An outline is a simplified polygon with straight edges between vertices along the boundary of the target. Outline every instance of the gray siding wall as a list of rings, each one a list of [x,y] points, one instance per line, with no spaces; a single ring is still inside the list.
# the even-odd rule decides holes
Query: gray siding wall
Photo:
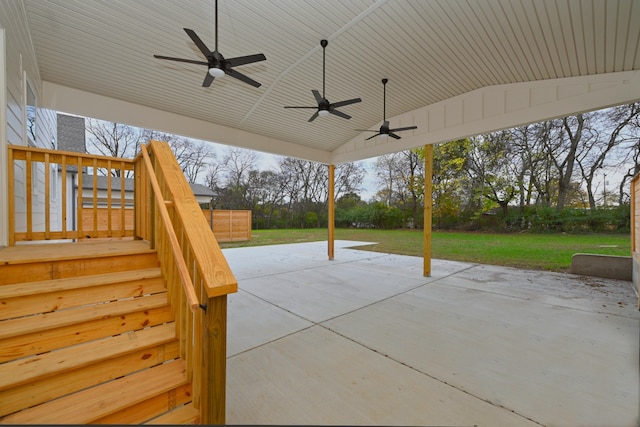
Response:
[[[26,88],[28,82],[37,101],[41,96],[42,81],[28,30],[29,26],[25,16],[22,0],[1,0],[0,5],[0,28],[4,31],[5,45],[5,96],[6,96],[4,125],[6,136],[0,143],[0,149],[6,152],[7,144],[18,145],[29,145],[29,139],[27,135],[26,106],[27,101]],[[33,194],[34,210],[35,215],[33,221],[35,230],[44,229],[44,171],[42,167],[34,168],[35,182],[31,189],[25,189],[24,164],[17,164],[15,170],[16,188],[16,230],[24,230],[26,222],[24,215],[26,208],[25,195],[27,190]],[[54,111],[38,108],[36,112],[36,128],[34,145],[43,148],[57,147],[56,134],[56,115]],[[58,224],[60,219],[58,204],[52,203],[52,224]],[[52,186],[59,186],[52,189],[52,194],[59,196],[60,192],[58,179],[54,177],[56,173],[52,169]],[[7,171],[6,154],[0,157],[0,169]],[[0,235],[0,245],[7,245],[7,236],[3,231]],[[0,191],[6,198],[6,185],[1,185]],[[0,228],[6,230],[5,218]],[[4,204],[0,209],[7,209]]]

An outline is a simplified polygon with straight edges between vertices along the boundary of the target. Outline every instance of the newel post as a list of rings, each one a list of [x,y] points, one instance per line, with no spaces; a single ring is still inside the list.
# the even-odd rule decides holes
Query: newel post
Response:
[[[220,425],[225,424],[226,402],[226,353],[227,331],[227,295],[222,295],[208,299],[204,317],[202,349],[203,353],[202,362],[202,395],[200,407],[201,424],[213,424]]]

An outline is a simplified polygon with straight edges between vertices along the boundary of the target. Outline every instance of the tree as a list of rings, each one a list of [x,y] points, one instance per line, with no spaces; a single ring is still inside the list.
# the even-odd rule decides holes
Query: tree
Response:
[[[388,206],[396,206],[405,212],[405,217],[410,216],[412,227],[421,224],[420,217],[423,198],[424,172],[424,163],[420,155],[420,149],[416,150],[409,150],[382,156],[377,159],[375,167],[378,181],[383,187],[377,194],[380,199],[385,201]],[[406,218],[403,225],[407,226]]]
[[[522,214],[525,207],[534,203],[548,206],[550,202],[548,196],[551,192],[547,183],[551,181],[552,173],[544,148],[544,139],[548,133],[548,129],[545,123],[520,126],[510,130],[511,134],[510,141],[514,164],[513,169],[517,182],[519,199],[519,206]]]
[[[640,173],[640,137],[636,137],[635,141],[631,146],[627,156],[627,160],[631,161],[632,165],[628,167],[619,185],[618,194],[618,204],[622,205],[630,201],[630,194],[625,192],[628,184],[634,176]]]
[[[508,205],[516,198],[518,185],[516,178],[520,175],[518,166],[513,160],[518,158],[513,151],[512,139],[510,131],[502,131],[471,138],[471,148],[468,152],[467,163],[467,171],[475,185],[480,185],[480,194],[488,200],[500,206],[504,218],[508,213]]]
[[[91,153],[112,157],[129,158],[134,158],[139,151],[139,146],[144,140],[143,131],[137,128],[117,123],[104,121],[88,118],[86,121],[86,129],[89,134],[87,151]],[[120,176],[121,171],[116,169],[111,172],[116,176]],[[104,171],[98,171],[98,173],[104,173]]]
[[[152,140],[156,140],[166,142],[170,147],[181,169],[190,183],[194,183],[198,182],[201,175],[205,173],[206,168],[210,162],[215,160],[216,154],[209,143],[198,141],[183,137],[149,130],[145,130],[144,135],[144,141],[148,142]]]
[[[425,178],[424,171],[424,156],[419,154],[421,149],[409,150],[401,152],[401,160],[397,173],[401,180],[402,185],[401,190],[403,205],[408,206],[408,210],[410,214],[412,227],[421,227],[422,222],[421,218],[424,196],[424,182]]]
[[[615,135],[619,142],[612,154],[607,156],[607,161],[615,171],[622,171],[623,175],[619,184],[617,200],[618,205],[622,205],[629,202],[630,194],[626,191],[629,181],[640,172],[640,103],[636,103],[616,107],[608,112],[608,118],[614,126],[614,130],[611,135]],[[619,126],[622,122],[626,122],[624,127]]]
[[[220,207],[227,209],[251,209],[251,202],[249,194],[250,190],[249,176],[251,172],[256,170],[259,157],[256,152],[239,148],[230,148],[224,153],[220,169],[216,174],[221,175],[222,185],[217,187],[218,196],[217,201]],[[210,168],[207,180],[212,184],[212,171]]]
[[[377,196],[387,204],[387,206],[391,206],[395,202],[393,198],[395,189],[398,185],[396,182],[398,178],[396,172],[398,168],[397,164],[399,156],[398,152],[391,154],[383,155],[377,158],[375,166],[376,175],[378,183],[383,188],[378,191]]]
[[[300,227],[319,226],[326,221],[329,195],[328,174],[328,166],[324,164],[287,157],[279,160],[279,170],[291,221]],[[346,163],[335,166],[334,199],[338,199],[344,194],[358,190],[364,176],[364,168],[358,163]]]
[[[583,143],[583,132],[585,129],[585,122],[589,116],[582,114],[578,114],[575,116],[566,117],[554,122],[556,128],[555,137],[547,140],[550,157],[557,170],[558,178],[558,196],[556,205],[556,209],[560,211],[564,208],[567,200],[567,195],[570,189],[570,185],[572,181],[574,168],[576,163],[576,157],[580,144]]]
[[[593,137],[587,140],[577,158],[578,165],[585,183],[587,192],[589,205],[592,210],[596,210],[596,201],[594,183],[594,178],[599,171],[615,165],[611,155],[615,149],[633,137],[624,136],[625,129],[636,120],[640,112],[640,103],[616,107],[605,111],[590,113],[595,123],[592,130]]]
[[[471,140],[467,138],[435,145],[433,149],[433,168],[432,181],[433,215],[437,228],[452,224],[460,219],[462,211],[472,202],[472,198],[468,197],[469,191],[467,190],[469,181],[465,172],[468,152],[471,148]],[[424,149],[420,158],[424,158]]]
[[[261,224],[263,228],[271,228],[273,219],[282,203],[284,202],[285,196],[286,181],[283,175],[270,170],[264,171],[251,171],[249,179],[251,194],[254,223],[257,229]]]

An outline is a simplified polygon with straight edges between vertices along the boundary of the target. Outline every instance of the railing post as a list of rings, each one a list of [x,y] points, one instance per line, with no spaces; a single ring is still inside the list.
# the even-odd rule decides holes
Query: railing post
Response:
[[[227,315],[227,295],[208,298],[203,328],[202,383],[202,395],[200,406],[201,424],[213,424],[220,425],[225,424],[226,400],[226,369]]]
[[[7,168],[7,175],[8,189],[7,193],[8,215],[8,242],[9,246],[15,246],[15,185],[13,148],[9,147],[8,149]]]

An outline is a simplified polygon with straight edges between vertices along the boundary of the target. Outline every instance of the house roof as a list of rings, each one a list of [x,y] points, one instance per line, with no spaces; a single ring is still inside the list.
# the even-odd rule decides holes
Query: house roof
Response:
[[[219,0],[219,51],[228,58],[264,52],[268,60],[236,68],[263,85],[257,89],[227,76],[205,88],[201,87],[207,66],[155,59],[153,54],[197,60],[204,58],[182,28],[192,28],[211,50],[215,45],[214,4],[213,0],[147,0],[125,1],[79,0],[22,0],[43,84],[42,105],[55,110],[120,122],[195,138],[328,163],[354,160],[516,125],[632,101],[640,99],[640,2],[632,0],[583,1],[565,0],[426,0]],[[285,105],[314,106],[313,89],[323,92],[321,38],[329,41],[326,51],[326,97],[333,102],[359,97],[364,101],[340,109],[353,117],[348,121],[332,115],[309,122],[313,109],[283,109]],[[382,78],[388,78],[386,111],[391,127],[417,125],[419,130],[403,132],[401,140],[365,139],[374,134],[355,129],[377,129],[382,123]]]
[[[190,183],[191,188],[195,196],[201,196],[212,197],[216,195],[210,188],[200,184],[194,183]],[[108,177],[97,175],[97,190],[108,190]],[[82,183],[83,189],[93,189],[93,183],[94,175],[84,175]],[[121,187],[121,177],[111,177],[111,187],[113,191],[119,191]],[[125,190],[127,192],[134,192],[134,180],[131,178],[124,178]]]

